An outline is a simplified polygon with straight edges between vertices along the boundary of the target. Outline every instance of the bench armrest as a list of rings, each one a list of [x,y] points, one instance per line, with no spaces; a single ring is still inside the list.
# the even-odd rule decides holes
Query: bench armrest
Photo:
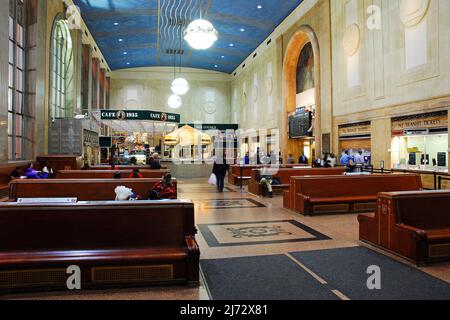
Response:
[[[358,216],[358,220],[360,223],[367,222],[371,222],[375,220],[375,218],[367,214],[359,214]]]
[[[187,246],[188,250],[188,255],[187,268],[186,270],[188,283],[192,285],[197,285],[199,282],[199,268],[200,252],[199,247],[196,241],[195,236],[191,235],[185,237],[185,242]]]
[[[402,231],[404,231],[409,232],[414,240],[419,241],[427,241],[428,237],[428,236],[425,230],[419,229],[408,225],[402,224],[397,224],[397,228],[398,228]]]
[[[310,197],[299,193],[298,192],[296,196],[297,198],[297,206],[296,211],[301,212],[299,213],[306,214],[311,213]]]
[[[189,251],[199,251],[199,247],[197,242],[196,241],[195,236],[186,236],[185,238],[185,242],[187,247]]]

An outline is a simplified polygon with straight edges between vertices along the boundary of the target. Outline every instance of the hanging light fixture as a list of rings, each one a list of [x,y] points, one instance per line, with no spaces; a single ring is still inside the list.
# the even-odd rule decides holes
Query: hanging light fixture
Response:
[[[181,77],[176,79],[172,82],[172,86],[171,88],[172,92],[176,95],[181,96],[185,94],[189,91],[189,84],[187,80]]]
[[[200,19],[195,20],[189,24],[185,31],[185,39],[193,49],[199,50],[203,50],[208,49],[218,40],[218,31],[213,27],[212,23],[202,18],[202,12],[200,8]]]
[[[170,108],[176,109],[180,108],[182,104],[182,100],[181,99],[178,95],[174,94],[168,98],[168,104]]]

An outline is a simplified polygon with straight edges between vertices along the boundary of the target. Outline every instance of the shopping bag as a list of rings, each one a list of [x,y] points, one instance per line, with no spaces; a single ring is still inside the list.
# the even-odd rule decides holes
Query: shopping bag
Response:
[[[208,182],[211,185],[217,185],[217,178],[215,174],[214,173],[212,174],[211,175]]]

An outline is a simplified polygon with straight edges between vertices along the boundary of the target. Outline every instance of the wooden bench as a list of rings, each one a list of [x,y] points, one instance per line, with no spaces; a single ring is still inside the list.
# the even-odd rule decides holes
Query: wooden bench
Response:
[[[307,176],[316,176],[339,175],[343,175],[346,171],[346,167],[337,167],[333,168],[320,168],[302,169],[307,170],[309,174],[293,176],[289,177],[289,185],[288,190],[285,190],[283,194],[283,205],[285,209],[295,210],[296,206],[296,196],[295,196],[298,192],[299,184],[298,180],[302,177]]]
[[[20,198],[76,198],[80,201],[111,201],[116,198],[115,189],[119,186],[125,186],[132,189],[134,192],[142,197],[147,198],[153,187],[161,181],[161,179],[53,179],[49,180],[17,180],[10,183],[9,197],[13,202]],[[177,181],[173,178],[173,184],[177,190]]]
[[[297,176],[334,175],[343,174],[346,170],[343,168],[301,168],[297,169],[289,168],[281,168],[277,169],[266,169],[266,173],[271,174],[269,173],[273,172],[272,176],[275,178],[279,178],[282,184],[272,186],[274,191],[279,190],[289,192],[290,182],[291,177]],[[260,180],[261,169],[253,169],[252,172],[252,177],[248,185],[248,189],[249,193],[256,195],[262,195],[262,188],[259,182]]]
[[[378,193],[382,192],[405,191],[417,191],[422,190],[422,182],[419,175],[415,174],[376,174],[374,175],[348,176],[340,175],[332,176],[300,177],[292,178],[291,183],[291,191],[295,192],[292,209],[304,215],[311,215],[329,213],[366,212],[375,210]]]
[[[56,172],[56,178],[59,179],[112,179],[115,173],[119,171],[121,178],[127,179],[134,172],[131,170],[77,170],[72,170],[64,171],[65,170]],[[147,169],[145,170],[140,170],[140,174],[142,174],[143,178],[158,178],[160,179],[168,173],[170,173],[170,170],[151,170]]]
[[[419,265],[430,262],[450,260],[450,191],[441,191],[404,192],[386,193],[380,193],[375,214],[369,214],[359,215],[360,240],[384,249],[413,261]]]
[[[228,183],[235,186],[240,185],[241,175],[241,166],[237,165],[231,165],[230,168],[228,178]],[[243,165],[242,168],[242,177],[243,183],[247,184],[252,178],[252,174],[253,170],[258,169],[270,167],[270,165]],[[279,168],[286,168],[303,167],[307,167],[307,165],[301,164],[291,164],[287,165],[280,165]]]
[[[194,206],[191,201],[175,201],[92,202],[69,204],[38,204],[40,205],[10,203],[0,204],[0,292],[44,291],[55,290],[67,291],[66,281],[70,275],[66,273],[68,267],[75,265],[81,269],[82,289],[118,287],[133,287],[166,284],[199,284],[199,250],[195,237]]]
[[[131,170],[135,169],[144,170],[152,170],[149,165],[138,165],[134,166],[130,165],[116,165],[117,170]],[[89,167],[89,170],[112,170],[112,167],[109,165],[95,165]],[[161,166],[161,170],[165,170],[168,168],[165,166]]]
[[[0,200],[3,199],[8,198],[9,188],[9,183],[11,179],[10,175],[12,171],[14,171],[18,166],[23,174],[24,172],[27,167],[29,163],[20,163],[16,164],[10,164],[0,165]]]

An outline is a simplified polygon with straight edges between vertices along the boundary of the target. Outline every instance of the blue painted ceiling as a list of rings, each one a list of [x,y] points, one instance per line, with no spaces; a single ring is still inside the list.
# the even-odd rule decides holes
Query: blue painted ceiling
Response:
[[[249,56],[303,0],[114,0],[74,0],[75,4],[79,6],[81,14],[112,70],[127,68],[154,66],[174,66],[175,61],[185,67],[205,69],[231,73]],[[180,41],[186,24],[200,17],[200,13],[213,24],[219,33],[219,39],[212,48],[204,51],[192,50],[184,40]],[[169,49],[180,50],[184,50],[183,55],[166,53]]]

